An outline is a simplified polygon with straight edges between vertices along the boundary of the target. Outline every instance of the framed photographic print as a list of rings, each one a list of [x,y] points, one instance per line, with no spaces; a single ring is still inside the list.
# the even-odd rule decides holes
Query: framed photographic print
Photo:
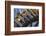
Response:
[[[44,33],[45,31],[45,10],[44,3],[40,3],[32,2],[24,2],[12,1],[5,1],[5,34],[8,35],[12,35],[25,34],[29,34],[40,33]]]

